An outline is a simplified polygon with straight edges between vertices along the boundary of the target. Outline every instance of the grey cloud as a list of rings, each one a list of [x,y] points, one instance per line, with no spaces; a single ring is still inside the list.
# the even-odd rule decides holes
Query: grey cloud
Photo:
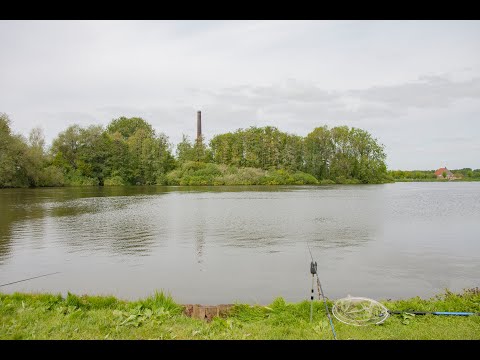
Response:
[[[462,136],[457,136],[453,135],[451,136],[432,137],[434,138],[431,139],[440,143],[463,143],[472,141],[472,142],[476,140],[472,135],[472,137]]]
[[[268,119],[282,121],[288,121],[298,123],[306,122],[310,123],[309,129],[312,130],[312,123],[323,124],[327,121],[334,125],[344,124],[350,122],[356,122],[366,119],[375,121],[371,119],[384,119],[404,115],[406,111],[404,108],[395,108],[370,101],[359,100],[354,107],[349,104],[350,95],[345,92],[330,92],[322,89],[312,83],[302,82],[291,79],[282,84],[274,84],[267,86],[253,86],[243,85],[221,89],[216,91],[198,89],[194,92],[208,97],[210,103],[215,105],[224,104],[224,108],[239,109],[246,113],[262,114],[264,121]]]
[[[468,81],[458,82],[454,82],[443,76],[423,76],[418,79],[421,81],[389,86],[378,86],[360,90],[352,90],[347,93],[365,101],[371,101],[390,106],[403,107],[436,108],[447,107],[455,101],[461,99],[467,98],[480,99],[480,78],[474,78]]]
[[[259,105],[268,106],[272,105],[296,102],[304,103],[319,102],[326,102],[334,100],[338,96],[316,86],[311,83],[301,82],[294,79],[290,79],[282,84],[276,84],[265,86],[252,86],[244,85],[221,89],[221,90],[210,94],[216,96],[219,101],[227,101],[233,103],[245,105]]]
[[[352,90],[329,92],[322,89],[312,83],[302,82],[291,79],[283,84],[274,84],[266,86],[254,86],[242,85],[225,88],[215,91],[197,89],[196,92],[209,97],[212,104],[229,104],[232,108],[237,107],[247,112],[251,112],[261,110],[263,114],[279,119],[289,119],[293,117],[300,122],[304,119],[310,121],[330,121],[336,123],[340,121],[353,122],[366,121],[380,126],[385,125],[390,125],[394,118],[406,116],[409,108],[426,108],[437,109],[446,108],[456,101],[466,99],[480,99],[480,78],[474,78],[468,81],[458,82],[451,81],[445,76],[423,76],[416,82],[387,86],[380,86],[357,90]],[[402,121],[409,121],[407,117]]]

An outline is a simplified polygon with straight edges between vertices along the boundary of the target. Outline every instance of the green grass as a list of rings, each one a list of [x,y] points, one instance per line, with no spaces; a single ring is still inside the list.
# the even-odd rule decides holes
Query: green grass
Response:
[[[278,297],[269,306],[236,304],[227,318],[215,318],[210,322],[190,318],[184,315],[181,306],[175,303],[171,297],[160,292],[140,301],[124,301],[114,297],[98,296],[80,296],[69,294],[65,297],[49,294],[0,294],[0,339],[333,339],[331,328],[322,302],[315,300],[313,322],[309,322],[310,302],[288,303]],[[410,315],[391,315],[383,324],[364,327],[349,326],[332,318],[338,339],[480,339],[480,316],[467,317],[426,315],[408,316]],[[394,301],[381,301],[392,311],[457,311],[480,312],[480,294],[476,288],[457,295],[448,291],[431,299],[416,298]]]

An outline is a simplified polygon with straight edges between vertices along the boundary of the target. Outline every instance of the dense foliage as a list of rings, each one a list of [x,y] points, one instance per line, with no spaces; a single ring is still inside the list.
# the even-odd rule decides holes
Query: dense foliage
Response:
[[[386,173],[385,156],[383,149],[366,131],[345,126],[329,129],[325,126],[316,128],[304,138],[279,131],[276,127],[267,127],[262,128],[252,127],[246,130],[240,129],[235,132],[215,136],[210,142],[213,162],[241,167],[245,166],[266,169],[285,169],[289,171],[301,171],[309,173],[319,179],[328,179],[340,182],[346,182],[350,180],[356,180],[363,183],[374,183],[383,181]]]
[[[277,170],[266,170],[250,167],[242,167],[228,166],[224,164],[218,164],[190,161],[186,161],[176,169],[168,174],[165,179],[164,185],[292,185],[319,184],[318,180],[312,175],[298,171],[296,172],[290,172],[281,169]]]
[[[188,161],[210,162],[240,169],[253,168],[268,171],[272,174],[278,174],[279,169],[290,176],[297,174],[310,174],[320,182],[335,183],[381,183],[387,181],[384,147],[377,142],[368,132],[360,129],[343,126],[330,129],[326,126],[316,128],[305,137],[290,134],[280,131],[274,127],[269,126],[261,128],[252,127],[214,136],[210,142],[210,149],[201,142],[197,141],[192,145],[185,136],[177,148],[177,157],[181,163]],[[263,184],[262,180],[253,183]]]
[[[59,168],[52,167],[44,150],[44,141],[42,133],[39,129],[32,129],[28,140],[21,136],[12,133],[10,127],[10,119],[4,114],[0,114],[0,187],[15,187],[46,186],[50,185],[55,186],[64,184],[63,176]]]
[[[55,138],[50,148],[46,150],[42,132],[38,129],[32,130],[29,141],[11,133],[9,118],[3,114],[0,118],[0,187],[48,186],[71,185],[114,185],[157,184],[164,175],[175,167],[175,160],[171,152],[167,137],[163,134],[156,134],[150,124],[140,118],[124,118],[115,119],[105,128],[93,125],[85,128],[76,125],[70,126]]]
[[[186,135],[177,146],[175,157],[166,134],[156,132],[148,122],[138,117],[113,119],[105,128],[96,124],[86,127],[71,125],[59,134],[47,149],[41,129],[33,129],[28,139],[11,133],[9,116],[0,114],[0,187],[21,187],[79,185],[210,185],[255,185],[347,183],[380,183],[388,181],[384,149],[367,131],[343,126],[330,129],[326,126],[316,128],[305,137],[282,132],[275,127],[252,127],[214,136],[208,145],[202,138],[191,142]]]

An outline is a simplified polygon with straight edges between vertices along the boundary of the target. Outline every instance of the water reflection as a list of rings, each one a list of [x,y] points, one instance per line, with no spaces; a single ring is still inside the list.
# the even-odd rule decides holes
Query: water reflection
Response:
[[[268,302],[280,295],[289,300],[302,300],[308,286],[309,244],[319,263],[319,267],[330,297],[352,295],[396,297],[429,293],[446,286],[452,287],[473,284],[480,275],[480,245],[478,241],[480,210],[480,184],[396,184],[365,186],[291,187],[138,187],[31,189],[0,190],[0,280],[26,277],[42,272],[62,271],[64,275],[37,280],[9,290],[75,291],[93,293],[108,291],[121,297],[134,298],[149,295],[153,289],[167,289],[181,301],[213,303],[239,301]]]
[[[37,237],[41,236],[44,231],[43,223],[41,220],[45,214],[43,208],[36,203],[42,199],[41,194],[30,191],[27,189],[3,189],[0,193],[0,265],[11,256],[13,249],[15,232],[14,228],[19,223],[18,230],[21,234],[30,233]],[[31,204],[28,206],[22,205],[25,198]]]
[[[272,253],[283,247],[290,247],[299,242],[311,242],[312,246],[320,248],[359,246],[373,237],[379,226],[375,221],[378,217],[370,216],[375,207],[375,192],[367,191],[360,197],[355,191],[348,199],[349,205],[353,210],[338,209],[338,190],[330,187],[321,188],[245,186],[227,187],[102,187],[8,190],[1,192],[2,216],[0,256],[2,260],[11,253],[12,241],[16,241],[18,247],[30,246],[34,243],[59,249],[63,248],[66,253],[98,254],[102,252],[111,256],[143,256],[151,254],[155,248],[168,246],[169,237],[188,246],[194,241],[196,262],[203,264],[205,249],[208,245],[261,250]]]
[[[88,198],[88,206],[83,206],[86,199],[79,200],[79,208],[83,210],[78,214],[55,220],[52,229],[53,236],[59,246],[67,246],[69,252],[88,252],[94,254],[99,251],[106,252],[113,256],[119,255],[134,256],[144,256],[149,254],[154,246],[162,246],[165,242],[164,229],[166,225],[160,198],[163,194],[158,194],[154,196],[127,196]],[[90,211],[83,212],[86,207]],[[74,201],[72,208],[76,205]]]
[[[195,233],[195,244],[197,261],[200,265],[201,264],[203,263],[203,257],[205,242],[205,222],[201,222],[199,221],[196,226]]]
[[[10,204],[5,201],[0,201],[0,266],[5,259],[9,256],[11,252],[12,242],[11,238],[12,236],[12,224],[15,220],[16,216],[10,208]]]

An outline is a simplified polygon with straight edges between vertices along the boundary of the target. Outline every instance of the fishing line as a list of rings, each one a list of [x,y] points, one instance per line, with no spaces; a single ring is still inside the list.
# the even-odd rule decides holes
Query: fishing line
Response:
[[[4,284],[1,284],[0,287],[1,287],[14,284],[17,283],[26,281],[42,277],[49,276],[51,275],[61,273],[59,272],[53,272],[55,273],[51,273],[37,276],[29,278],[16,281]]]

